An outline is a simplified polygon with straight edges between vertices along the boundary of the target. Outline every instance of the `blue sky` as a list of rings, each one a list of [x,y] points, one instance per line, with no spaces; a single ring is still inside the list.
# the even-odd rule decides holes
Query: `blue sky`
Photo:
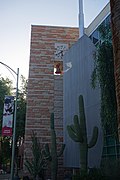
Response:
[[[24,75],[27,79],[28,77],[29,62],[30,48],[31,23],[33,25],[48,25],[78,27],[78,11],[79,13],[78,4],[79,0],[0,0],[0,60],[8,65],[16,71],[19,66],[20,71],[20,75]],[[110,0],[84,0],[84,6],[85,26],[86,28],[102,9]],[[9,71],[5,67],[0,64],[0,73],[4,76],[8,76],[11,80],[14,79],[10,75]]]

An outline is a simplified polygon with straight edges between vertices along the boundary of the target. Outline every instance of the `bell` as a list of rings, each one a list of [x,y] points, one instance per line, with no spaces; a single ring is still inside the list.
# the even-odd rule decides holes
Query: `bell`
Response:
[[[60,63],[56,64],[56,70],[55,74],[61,74]]]

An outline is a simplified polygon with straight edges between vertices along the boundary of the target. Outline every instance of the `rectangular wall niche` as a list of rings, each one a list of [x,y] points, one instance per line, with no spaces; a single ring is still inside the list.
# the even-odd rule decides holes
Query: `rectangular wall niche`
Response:
[[[63,73],[63,62],[61,61],[54,61],[54,75],[62,75]]]

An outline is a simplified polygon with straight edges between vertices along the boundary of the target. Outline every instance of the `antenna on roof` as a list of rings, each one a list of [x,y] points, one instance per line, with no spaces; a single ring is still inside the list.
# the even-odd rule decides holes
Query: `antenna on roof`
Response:
[[[83,0],[79,0],[79,38],[81,38],[84,34],[84,20],[83,7]]]

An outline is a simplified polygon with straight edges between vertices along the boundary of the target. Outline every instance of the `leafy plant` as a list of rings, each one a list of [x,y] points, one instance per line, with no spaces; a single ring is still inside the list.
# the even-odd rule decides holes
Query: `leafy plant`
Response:
[[[112,39],[111,30],[109,25],[105,26],[101,25],[99,28],[100,38],[101,39],[98,46],[97,45],[97,50],[95,54],[94,55],[94,69],[91,76],[91,84],[94,89],[98,83],[99,84],[101,92],[101,120],[103,128],[107,134],[117,134],[117,106],[116,101],[115,84],[114,71],[114,67],[113,52]]]
[[[34,180],[36,180],[38,177],[43,176],[43,172],[45,167],[46,167],[46,162],[42,152],[43,149],[41,147],[37,137],[35,133],[33,132],[31,137],[32,141],[32,148],[31,146],[32,154],[32,159],[31,161],[27,159],[26,158],[25,165],[31,175],[33,176]]]
[[[12,81],[11,81],[7,78],[5,78],[1,77],[1,74],[0,77],[0,147],[1,145],[0,152],[0,168],[3,165],[8,164],[6,163],[10,162],[11,154],[10,139],[10,137],[1,137],[2,131],[1,133],[2,128],[2,124],[3,114],[4,101],[5,95],[12,95]]]
[[[11,152],[11,147],[10,142],[11,138],[9,137],[0,137],[0,169],[1,167],[1,166],[6,167],[7,164],[10,164]],[[5,170],[4,167],[3,169]]]
[[[89,143],[88,142],[87,136],[86,121],[84,109],[84,104],[83,97],[81,94],[79,97],[79,118],[78,115],[75,115],[74,118],[74,124],[70,125],[67,126],[68,133],[71,139],[76,142],[79,143],[80,151],[80,167],[81,165],[80,172],[81,176],[86,176],[88,169],[88,149],[93,147],[96,144],[98,136],[98,127],[95,126],[93,130],[92,138],[91,139]]]
[[[19,140],[20,143],[22,138],[23,139],[24,138],[25,130],[25,124],[26,106],[26,99],[25,95],[26,95],[27,80],[22,76],[21,77],[21,86],[18,92],[18,99],[17,114],[16,131],[16,143],[15,148],[16,150],[17,148],[17,144]],[[0,76],[0,136],[1,136],[2,123],[3,115],[3,111],[5,95],[13,95],[13,82],[8,78],[4,78]],[[11,156],[11,147],[4,148],[6,147],[4,146],[8,146],[10,144],[11,138],[9,137],[3,137],[5,138],[0,137],[2,140],[1,139],[2,146],[1,144],[0,161],[0,167],[3,164],[7,164],[5,163],[10,162]],[[17,151],[15,150],[15,156],[16,158],[17,156]],[[16,162],[17,160],[15,157]]]
[[[17,111],[17,115],[16,130],[17,130],[16,133],[16,141],[19,142],[17,141],[21,142],[21,139],[24,139],[25,129],[26,113],[26,101],[27,85],[27,81],[24,76],[21,75],[21,84],[18,94],[18,98]]]

